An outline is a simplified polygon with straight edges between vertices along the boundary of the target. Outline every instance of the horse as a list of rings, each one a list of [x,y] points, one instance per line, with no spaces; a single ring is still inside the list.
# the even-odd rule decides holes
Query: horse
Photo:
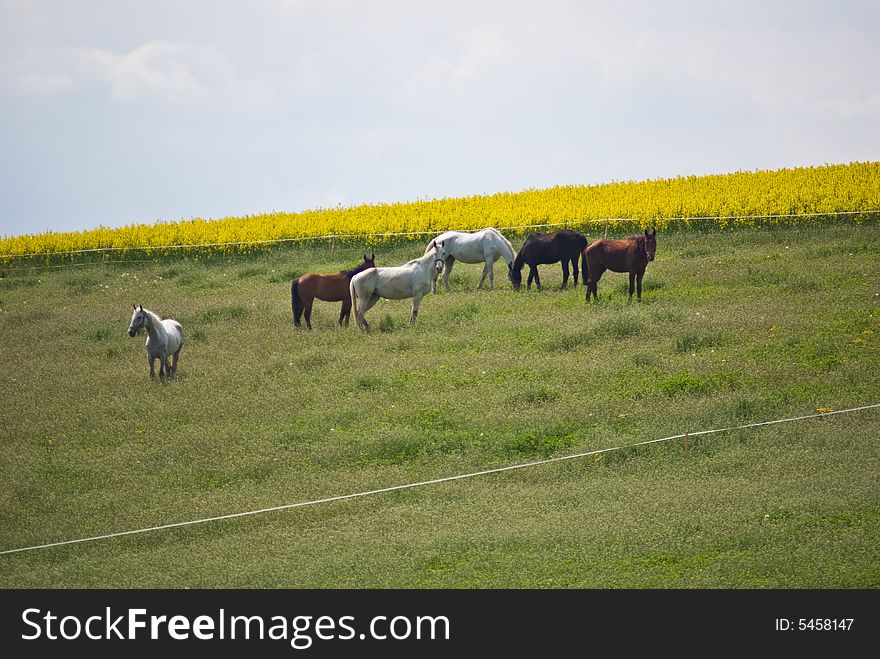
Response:
[[[351,310],[351,298],[349,292],[349,283],[353,276],[367,269],[375,267],[375,258],[373,253],[369,258],[364,254],[362,263],[354,268],[334,274],[320,274],[308,273],[291,281],[291,307],[295,326],[300,327],[303,313],[308,329],[312,329],[310,318],[314,299],[330,302],[342,302],[338,325],[348,324]]]
[[[129,337],[135,337],[142,327],[146,328],[148,336],[145,344],[150,368],[150,380],[155,378],[154,362],[157,357],[160,361],[159,378],[175,376],[179,355],[184,342],[182,325],[173,319],[162,319],[155,313],[145,308],[141,305],[133,305],[133,313],[128,331]],[[168,355],[172,355],[172,361],[168,362]]]
[[[631,300],[635,288],[637,292],[637,300],[641,300],[642,280],[647,264],[654,260],[656,251],[656,228],[650,233],[646,229],[643,235],[634,235],[625,240],[603,239],[595,241],[582,251],[582,265],[587,281],[586,301],[589,302],[591,294],[598,303],[597,284],[605,270],[629,273],[629,299]]]
[[[515,253],[511,244],[499,231],[493,228],[486,228],[473,233],[454,231],[446,231],[435,238],[426,246],[425,255],[431,250],[437,241],[443,241],[447,253],[443,275],[445,290],[450,291],[449,279],[455,260],[470,264],[485,262],[484,269],[477,288],[481,289],[487,277],[489,278],[489,290],[494,289],[494,263],[503,256],[508,268],[508,279],[510,279],[515,257]],[[432,284],[432,292],[436,293],[437,284],[436,279]]]
[[[393,299],[413,298],[410,325],[415,324],[421,299],[430,289],[442,270],[446,260],[445,243],[441,241],[434,241],[434,248],[421,257],[400,266],[372,268],[353,276],[349,285],[352,305],[354,309],[357,325],[363,330],[367,330],[369,326],[364,317],[366,312],[377,303],[380,298]],[[362,301],[359,309],[357,299]]]
[[[574,282],[576,287],[579,274],[577,260],[588,243],[587,239],[583,234],[566,229],[548,233],[534,233],[528,236],[518,254],[511,269],[510,278],[515,290],[520,290],[522,277],[521,272],[524,263],[529,265],[528,288],[530,290],[533,278],[540,292],[541,286],[537,265],[542,264],[549,264],[561,261],[562,265],[563,278],[562,289],[566,288],[569,275],[569,262],[572,266],[574,275]]]

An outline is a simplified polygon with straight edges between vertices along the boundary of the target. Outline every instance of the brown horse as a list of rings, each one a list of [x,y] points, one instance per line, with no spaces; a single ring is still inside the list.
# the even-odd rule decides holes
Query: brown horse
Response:
[[[597,284],[605,270],[629,273],[629,295],[630,301],[637,284],[637,300],[641,298],[643,276],[648,262],[654,260],[656,249],[656,228],[650,234],[646,229],[643,235],[636,235],[624,240],[601,239],[594,242],[582,251],[582,269],[587,280],[586,302],[590,300],[591,293],[598,302]]]
[[[330,302],[342,302],[339,320],[339,324],[348,324],[351,308],[351,299],[349,291],[349,284],[352,277],[365,270],[375,267],[374,254],[369,257],[364,253],[362,263],[353,269],[345,270],[335,274],[319,274],[309,273],[291,281],[291,304],[295,327],[300,327],[302,314],[304,313],[308,330],[312,329],[310,318],[314,299]]]

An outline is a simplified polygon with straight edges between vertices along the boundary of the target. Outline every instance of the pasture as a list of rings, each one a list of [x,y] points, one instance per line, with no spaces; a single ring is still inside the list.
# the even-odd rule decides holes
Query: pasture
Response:
[[[544,291],[512,291],[503,261],[496,264],[495,291],[475,290],[482,266],[456,263],[449,292],[425,295],[416,327],[409,327],[410,300],[381,301],[370,311],[371,333],[336,326],[340,305],[315,302],[311,331],[293,329],[289,278],[309,272],[333,272],[359,264],[364,245],[298,247],[250,257],[6,273],[0,280],[0,434],[3,487],[0,493],[0,550],[341,495],[693,431],[880,402],[880,227],[836,225],[657,234],[657,259],[646,268],[642,301],[627,303],[628,277],[607,272],[599,287],[599,303],[586,305],[584,285],[562,291],[560,265],[539,266]],[[479,478],[292,510],[88,543],[0,556],[0,584],[9,587],[811,587],[880,588],[880,443],[880,410],[702,437],[659,444]],[[186,339],[175,380],[150,383],[143,338],[126,335],[133,302],[182,322]],[[400,264],[423,253],[423,242],[371,248],[379,266]]]

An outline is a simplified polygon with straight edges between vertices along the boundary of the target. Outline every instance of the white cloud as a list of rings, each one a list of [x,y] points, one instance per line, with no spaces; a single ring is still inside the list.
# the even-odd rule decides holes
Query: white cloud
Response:
[[[819,25],[810,30],[788,30],[779,25],[749,24],[721,28],[684,20],[664,26],[624,29],[612,20],[612,29],[600,29],[596,23],[567,57],[581,58],[607,79],[623,84],[647,78],[697,84],[702,88],[744,97],[769,110],[788,112],[794,111],[845,118],[860,115],[877,115],[878,106],[870,101],[880,90],[880,70],[875,66],[877,47],[875,41],[865,34],[851,29],[824,29]]]
[[[410,63],[408,70],[404,70],[405,80],[393,94],[394,101],[402,107],[433,115],[446,114],[450,116],[484,114],[495,108],[502,98],[498,96],[495,82],[501,78],[509,79],[511,71],[516,65],[517,55],[509,46],[500,29],[483,29],[475,28],[460,34],[445,57],[429,55]]]
[[[125,56],[110,56],[104,64],[103,74],[111,88],[111,97],[118,101],[131,101],[150,96],[158,96],[173,100],[182,100],[204,98],[208,86],[222,85],[230,77],[228,68],[204,51],[191,45],[160,41],[146,43]]]
[[[74,88],[75,82],[72,76],[68,74],[42,73],[31,72],[23,74],[19,78],[19,84],[22,90],[30,94],[42,96],[43,95],[51,95],[63,92]]]
[[[150,99],[179,103],[219,100],[236,109],[258,109],[272,103],[273,95],[258,81],[239,78],[220,53],[187,43],[167,41],[149,41],[124,54],[93,48],[68,48],[29,54],[22,66],[25,70],[18,76],[19,90],[32,94],[57,94],[95,86],[106,88],[112,102],[124,105]]]

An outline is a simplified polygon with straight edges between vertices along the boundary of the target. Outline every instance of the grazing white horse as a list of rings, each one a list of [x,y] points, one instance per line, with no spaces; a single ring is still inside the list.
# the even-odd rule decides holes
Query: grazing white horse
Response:
[[[443,274],[443,279],[446,291],[450,290],[448,281],[455,260],[470,264],[485,262],[483,272],[477,288],[482,288],[488,275],[490,291],[494,286],[494,262],[503,257],[508,267],[508,279],[510,279],[515,257],[515,253],[511,244],[499,231],[493,228],[486,228],[473,233],[454,231],[448,231],[434,238],[428,245],[425,253],[431,250],[436,241],[444,241],[446,254],[445,267]],[[432,292],[436,293],[436,279],[432,284]]]
[[[413,298],[411,324],[415,324],[420,302],[424,294],[428,292],[442,270],[446,255],[443,241],[435,241],[433,248],[422,257],[400,266],[371,268],[355,275],[351,280],[349,285],[357,326],[365,331],[369,326],[364,317],[366,312],[377,303],[380,298],[393,299]],[[359,308],[358,299],[362,302]]]
[[[180,351],[183,345],[183,333],[182,326],[177,321],[170,319],[162,319],[156,314],[140,305],[133,305],[133,312],[130,326],[128,330],[129,336],[135,337],[142,326],[146,329],[148,336],[145,344],[150,368],[150,380],[155,378],[154,362],[157,357],[160,361],[160,367],[159,374],[160,380],[166,376],[170,377],[175,374]],[[168,362],[168,355],[172,355],[172,362]]]

